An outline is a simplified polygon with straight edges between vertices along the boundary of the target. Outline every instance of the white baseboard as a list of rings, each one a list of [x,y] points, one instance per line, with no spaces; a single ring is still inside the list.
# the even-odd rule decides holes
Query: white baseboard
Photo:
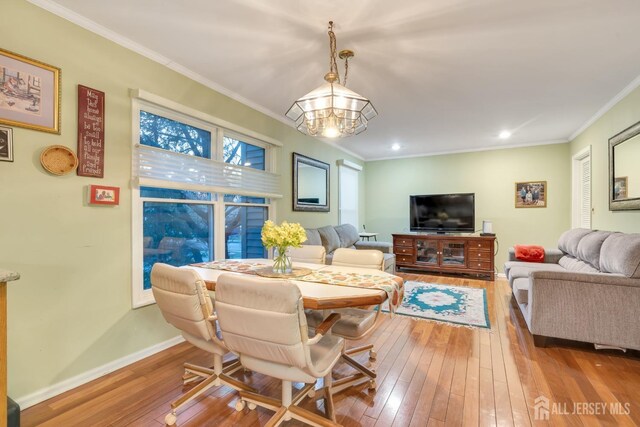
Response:
[[[45,387],[30,394],[15,399],[22,410],[44,401],[79,386],[105,375],[173,346],[184,341],[183,336],[178,336],[146,348],[90,370],[47,387]]]
[[[496,276],[500,278],[506,278],[506,277],[505,273],[497,273]]]

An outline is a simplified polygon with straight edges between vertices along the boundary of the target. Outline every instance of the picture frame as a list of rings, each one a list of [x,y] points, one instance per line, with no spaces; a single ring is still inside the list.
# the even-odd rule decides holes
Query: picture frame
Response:
[[[623,200],[628,198],[628,177],[618,177],[614,178],[614,183],[613,194],[614,200]]]
[[[61,72],[59,68],[0,48],[0,125],[16,126],[39,131],[60,134],[60,104]]]
[[[0,126],[0,161],[12,162],[14,161],[13,154],[13,129],[8,127]]]
[[[524,181],[515,183],[515,208],[546,208],[548,204],[548,194],[547,181]]]
[[[94,205],[108,205],[115,206],[119,205],[119,187],[114,187],[98,185],[89,185],[89,204]]]
[[[293,211],[312,212],[330,212],[330,164],[308,157],[298,153],[293,153],[292,176]]]

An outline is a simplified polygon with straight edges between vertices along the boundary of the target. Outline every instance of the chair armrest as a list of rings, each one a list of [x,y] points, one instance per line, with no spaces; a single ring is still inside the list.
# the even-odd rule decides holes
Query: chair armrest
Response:
[[[332,313],[325,319],[324,319],[322,323],[315,328],[316,335],[307,342],[311,345],[315,344],[329,331],[340,318],[342,316],[338,313]]]
[[[545,254],[544,263],[558,264],[560,259],[565,255],[561,250],[557,249],[545,249]],[[508,261],[519,261],[515,256],[515,248],[509,248]]]
[[[596,284],[603,285],[622,286],[640,287],[640,279],[630,278],[620,275],[605,273],[587,273],[569,272],[534,271],[530,273],[530,278],[531,282],[552,280]]]
[[[360,240],[354,244],[355,248],[361,250],[361,249],[368,250],[378,250],[384,253],[392,253],[393,244],[387,242],[365,241]]]
[[[315,328],[316,334],[325,335],[334,325],[340,318],[342,316],[338,313],[331,313],[322,323]]]

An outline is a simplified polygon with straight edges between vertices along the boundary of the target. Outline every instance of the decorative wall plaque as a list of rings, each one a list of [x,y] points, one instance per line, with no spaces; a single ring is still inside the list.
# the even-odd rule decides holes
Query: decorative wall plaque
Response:
[[[78,146],[77,153],[79,164],[77,170],[77,175],[81,176],[96,177],[103,178],[104,174],[104,138],[105,132],[104,111],[105,93],[79,84],[78,86]]]

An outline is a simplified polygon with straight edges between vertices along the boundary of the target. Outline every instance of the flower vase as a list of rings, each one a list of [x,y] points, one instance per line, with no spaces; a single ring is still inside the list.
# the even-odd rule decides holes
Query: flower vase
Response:
[[[278,248],[276,255],[274,258],[273,268],[273,272],[277,274],[288,274],[292,272],[292,263],[291,259],[287,254],[287,247]]]

